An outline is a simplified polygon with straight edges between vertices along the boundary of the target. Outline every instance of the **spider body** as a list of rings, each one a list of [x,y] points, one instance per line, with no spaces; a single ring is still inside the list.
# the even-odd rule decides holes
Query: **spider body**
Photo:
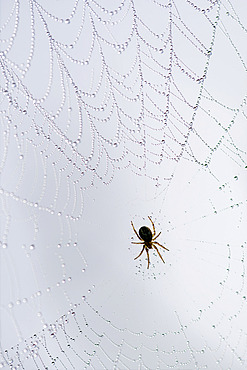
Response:
[[[168,250],[167,248],[163,246],[155,240],[160,236],[161,232],[160,232],[156,235],[155,227],[151,217],[148,216],[149,219],[152,225],[153,230],[153,234],[152,231],[146,226],[142,226],[139,230],[139,235],[137,232],[134,226],[132,220],[131,223],[132,227],[137,237],[139,238],[140,242],[132,242],[132,244],[140,244],[144,245],[140,253],[135,259],[139,258],[143,252],[145,249],[146,251],[148,260],[148,264],[147,268],[149,268],[150,262],[149,253],[149,249],[150,249],[154,248],[157,252],[162,261],[165,263],[156,245],[160,246],[161,247],[166,250]]]
[[[152,240],[153,235],[152,234],[151,230],[147,227],[146,226],[142,226],[139,230],[139,235],[141,238],[145,243],[145,245],[149,246],[150,249],[152,247],[150,246],[149,245]]]

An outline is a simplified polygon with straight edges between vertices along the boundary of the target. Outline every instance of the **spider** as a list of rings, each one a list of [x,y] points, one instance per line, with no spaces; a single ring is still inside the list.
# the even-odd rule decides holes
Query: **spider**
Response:
[[[132,244],[143,244],[143,247],[139,255],[135,258],[134,257],[135,260],[140,257],[144,250],[145,249],[147,254],[148,262],[147,270],[149,267],[150,262],[149,253],[149,249],[150,249],[154,248],[157,252],[162,261],[165,263],[156,245],[154,244],[156,244],[168,251],[170,250],[166,248],[156,241],[155,240],[160,236],[161,232],[160,232],[156,235],[155,227],[151,217],[148,216],[149,219],[152,225],[153,230],[153,234],[151,231],[147,226],[142,226],[139,230],[139,236],[134,226],[132,220],[131,223],[132,227],[136,235],[141,241],[142,242],[132,242]]]

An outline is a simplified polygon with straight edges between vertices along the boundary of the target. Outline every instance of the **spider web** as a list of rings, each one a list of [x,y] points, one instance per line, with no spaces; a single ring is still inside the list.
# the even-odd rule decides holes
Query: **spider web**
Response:
[[[1,2],[1,188],[1,339],[0,368],[21,369],[111,369],[157,369],[246,368],[247,359],[246,294],[246,122],[246,4],[235,1],[158,1],[154,0],[92,1],[15,1]],[[140,250],[130,224],[131,219],[137,230],[144,225],[151,227],[148,216],[154,221],[157,233],[162,232],[157,240],[168,248],[169,252],[159,249],[166,263],[162,262],[155,251],[150,251],[150,269],[144,254],[134,262]]]

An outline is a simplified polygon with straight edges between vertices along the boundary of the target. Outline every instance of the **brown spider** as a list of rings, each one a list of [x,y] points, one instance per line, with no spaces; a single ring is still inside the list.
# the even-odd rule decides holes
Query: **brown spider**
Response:
[[[155,236],[156,233],[154,224],[151,218],[151,217],[148,216],[153,228],[153,234],[151,231],[148,227],[144,226],[142,226],[139,230],[139,236],[134,226],[132,220],[131,223],[132,227],[136,235],[141,241],[142,242],[132,242],[132,244],[143,244],[143,246],[142,250],[138,256],[135,259],[139,258],[145,249],[147,254],[148,261],[148,265],[147,268],[149,268],[150,261],[149,254],[149,249],[150,249],[154,248],[157,252],[162,261],[165,263],[158,249],[155,245],[156,244],[168,251],[170,250],[166,248],[156,241],[155,240],[160,236],[161,232],[160,232]]]

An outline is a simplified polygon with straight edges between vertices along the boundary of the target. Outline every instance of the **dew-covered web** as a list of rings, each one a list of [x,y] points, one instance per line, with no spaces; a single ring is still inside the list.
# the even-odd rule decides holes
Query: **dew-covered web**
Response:
[[[247,367],[246,232],[247,212],[246,208],[247,88],[247,7],[245,2],[202,0],[198,1],[114,0],[59,0],[10,0],[1,2],[1,112],[1,328],[0,368],[21,369],[194,369],[238,369]],[[154,250],[150,250],[150,269],[145,254],[134,260],[143,247],[130,242],[138,241],[131,226],[132,220],[137,230],[144,225],[152,228],[148,215],[154,221],[157,233],[162,232],[157,240],[170,251],[159,248],[165,265]]]

